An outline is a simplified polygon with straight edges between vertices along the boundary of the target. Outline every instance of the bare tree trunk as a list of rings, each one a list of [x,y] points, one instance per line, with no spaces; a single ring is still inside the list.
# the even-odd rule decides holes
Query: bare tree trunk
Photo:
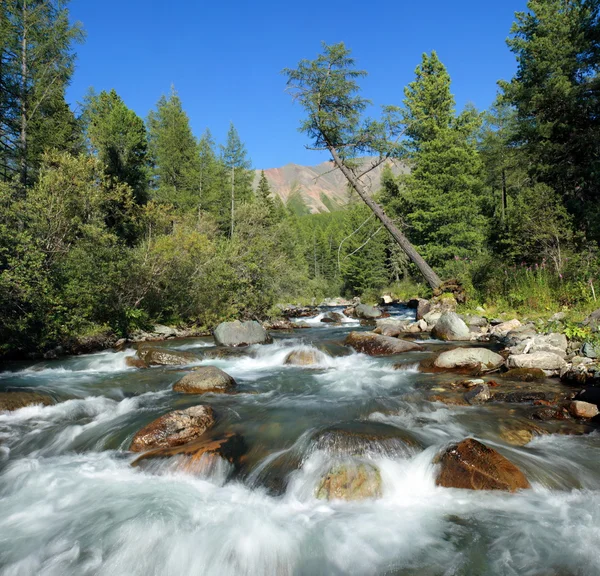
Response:
[[[502,170],[502,213],[501,211],[502,224],[505,225],[506,223],[507,201],[507,193],[506,176],[506,172],[504,168]]]
[[[400,231],[382,209],[367,193],[363,185],[350,169],[345,165],[339,156],[336,149],[332,146],[327,146],[330,152],[336,165],[342,172],[355,191],[381,222],[410,259],[417,267],[429,285],[433,289],[439,287],[442,283],[441,279],[420,255],[414,247],[409,241]]]
[[[233,237],[234,229],[234,197],[235,169],[232,165],[231,174],[231,216],[230,235],[231,239]]]
[[[27,49],[28,43],[27,30],[27,0],[23,0],[22,10],[23,24],[23,33],[21,43],[21,72],[20,95],[20,147],[21,151],[20,168],[20,175],[21,185],[25,188],[27,181],[27,76],[28,72],[27,61]]]

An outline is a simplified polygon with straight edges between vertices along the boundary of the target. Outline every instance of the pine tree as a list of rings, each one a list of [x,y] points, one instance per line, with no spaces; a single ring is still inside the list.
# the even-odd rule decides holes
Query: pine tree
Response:
[[[172,204],[180,210],[196,209],[200,203],[201,188],[200,175],[200,161],[198,145],[190,127],[189,119],[182,107],[181,100],[173,87],[169,97],[162,96],[159,100],[155,111],[151,112],[148,117],[149,149],[154,168],[152,181],[155,197],[161,201]]]
[[[87,138],[92,152],[96,154],[105,168],[105,173],[112,179],[130,185],[136,201],[141,204],[147,200],[148,187],[147,136],[143,120],[127,107],[114,89],[109,92],[102,91],[98,96],[93,93],[88,95],[83,116],[85,121]]]
[[[600,155],[598,151],[600,147],[600,3],[596,0],[528,0],[528,12],[518,12],[507,44],[517,58],[518,70],[511,82],[500,82],[505,102],[517,109],[517,126],[516,141],[524,146],[529,159],[531,175],[551,186],[564,197],[571,212],[583,222],[591,235],[600,240]]]
[[[225,179],[228,183],[230,207],[228,227],[230,236],[233,237],[235,218],[235,208],[236,204],[247,202],[252,199],[252,184],[253,174],[251,170],[251,162],[247,155],[245,146],[242,142],[236,129],[231,122],[227,137],[226,145],[221,147],[221,160],[225,171],[224,175]]]
[[[5,178],[18,174],[22,188],[27,185],[35,178],[44,151],[51,148],[66,150],[73,150],[80,146],[78,125],[65,100],[65,90],[73,73],[75,56],[72,50],[73,44],[84,37],[79,25],[70,23],[66,0],[20,0],[13,2],[3,2],[0,11],[1,22],[0,27],[0,84],[3,94],[0,101],[0,161]]]
[[[219,187],[220,183],[219,176],[220,168],[218,159],[215,150],[215,144],[211,132],[207,129],[201,138],[198,144],[199,164],[200,199],[199,208],[211,212],[218,213],[216,206],[219,200]]]
[[[480,124],[480,116],[473,110],[469,108],[456,118],[454,111],[454,100],[450,92],[450,77],[435,53],[430,56],[424,54],[422,63],[417,67],[415,80],[407,87],[404,114],[410,130],[413,166],[412,174],[404,179],[405,189],[402,194],[403,216],[409,227],[411,239],[434,266],[442,267],[450,258],[472,256],[482,251],[485,239],[485,220],[481,213],[481,196],[483,185],[482,164],[475,146],[475,133]],[[436,111],[435,102],[441,107]]]

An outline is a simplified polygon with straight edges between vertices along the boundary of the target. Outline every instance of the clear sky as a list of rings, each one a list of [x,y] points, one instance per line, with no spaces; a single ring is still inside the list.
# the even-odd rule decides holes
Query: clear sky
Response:
[[[230,121],[236,125],[256,168],[278,167],[290,162],[312,165],[325,159],[317,153],[305,150],[306,138],[297,131],[301,110],[284,91],[285,79],[279,72],[285,67],[294,67],[301,58],[315,58],[322,42],[333,43],[343,41],[351,49],[359,67],[370,72],[362,92],[376,104],[401,104],[404,86],[414,78],[414,70],[424,52],[435,50],[451,75],[459,109],[468,101],[482,109],[489,106],[497,93],[497,80],[513,76],[516,61],[505,44],[516,11],[525,10],[526,0],[432,0],[426,1],[392,0],[329,2],[310,0],[295,2],[267,0],[244,1],[240,0],[71,0],[71,17],[82,22],[88,37],[78,49],[77,68],[67,97],[74,106],[92,85],[97,91],[115,88],[129,107],[145,118],[160,96],[175,85],[197,136],[209,127],[217,141],[223,141]]]

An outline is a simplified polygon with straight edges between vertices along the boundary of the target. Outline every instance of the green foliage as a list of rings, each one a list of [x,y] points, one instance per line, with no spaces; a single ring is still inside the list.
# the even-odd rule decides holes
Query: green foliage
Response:
[[[148,184],[147,135],[143,120],[127,107],[114,89],[109,92],[102,91],[98,96],[92,92],[87,96],[83,116],[86,128],[86,133],[92,152],[97,155],[104,167],[106,175],[117,182],[127,184],[132,189],[136,202],[143,203],[147,200]]]
[[[152,182],[152,186],[155,198],[173,205],[180,211],[195,209],[200,205],[200,159],[198,145],[189,125],[189,119],[182,107],[182,103],[173,86],[168,98],[163,95],[159,100],[155,111],[151,112],[148,117],[149,149],[154,168]]]

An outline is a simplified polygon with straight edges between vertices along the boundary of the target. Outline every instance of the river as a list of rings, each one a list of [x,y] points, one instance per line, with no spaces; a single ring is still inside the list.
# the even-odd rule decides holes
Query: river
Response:
[[[274,334],[274,344],[253,347],[237,358],[203,360],[201,355],[212,347],[212,339],[173,340],[157,344],[194,353],[201,364],[215,364],[237,379],[237,394],[179,395],[170,388],[182,375],[181,367],[129,368],[124,361],[135,350],[111,351],[47,362],[14,365],[0,375],[0,390],[33,389],[52,395],[59,403],[0,413],[0,574],[7,576],[225,575],[572,576],[600,575],[600,444],[598,434],[561,434],[551,427],[524,446],[509,445],[500,430],[527,422],[529,406],[498,404],[482,406],[450,406],[428,400],[430,389],[451,376],[419,374],[415,364],[443,344],[426,341],[426,350],[389,358],[373,358],[351,352],[340,344],[357,323],[348,321],[338,327],[315,320],[310,320],[310,328]],[[214,432],[239,432],[250,448],[239,470],[223,460],[197,477],[163,466],[131,467],[136,455],[127,450],[135,432],[167,411],[202,403],[213,406],[218,420]],[[434,456],[450,443],[473,436],[502,453],[523,470],[533,488],[513,494],[436,487]],[[335,461],[370,462],[381,471],[382,497],[363,501],[323,500],[314,497],[317,484]],[[326,438],[336,438],[333,430],[386,430],[388,439],[368,444],[361,453]],[[318,368],[287,367],[282,363],[290,350],[303,346],[318,347],[324,354]],[[394,314],[409,317],[414,311],[400,308]],[[392,366],[399,361],[405,364],[399,371]]]

